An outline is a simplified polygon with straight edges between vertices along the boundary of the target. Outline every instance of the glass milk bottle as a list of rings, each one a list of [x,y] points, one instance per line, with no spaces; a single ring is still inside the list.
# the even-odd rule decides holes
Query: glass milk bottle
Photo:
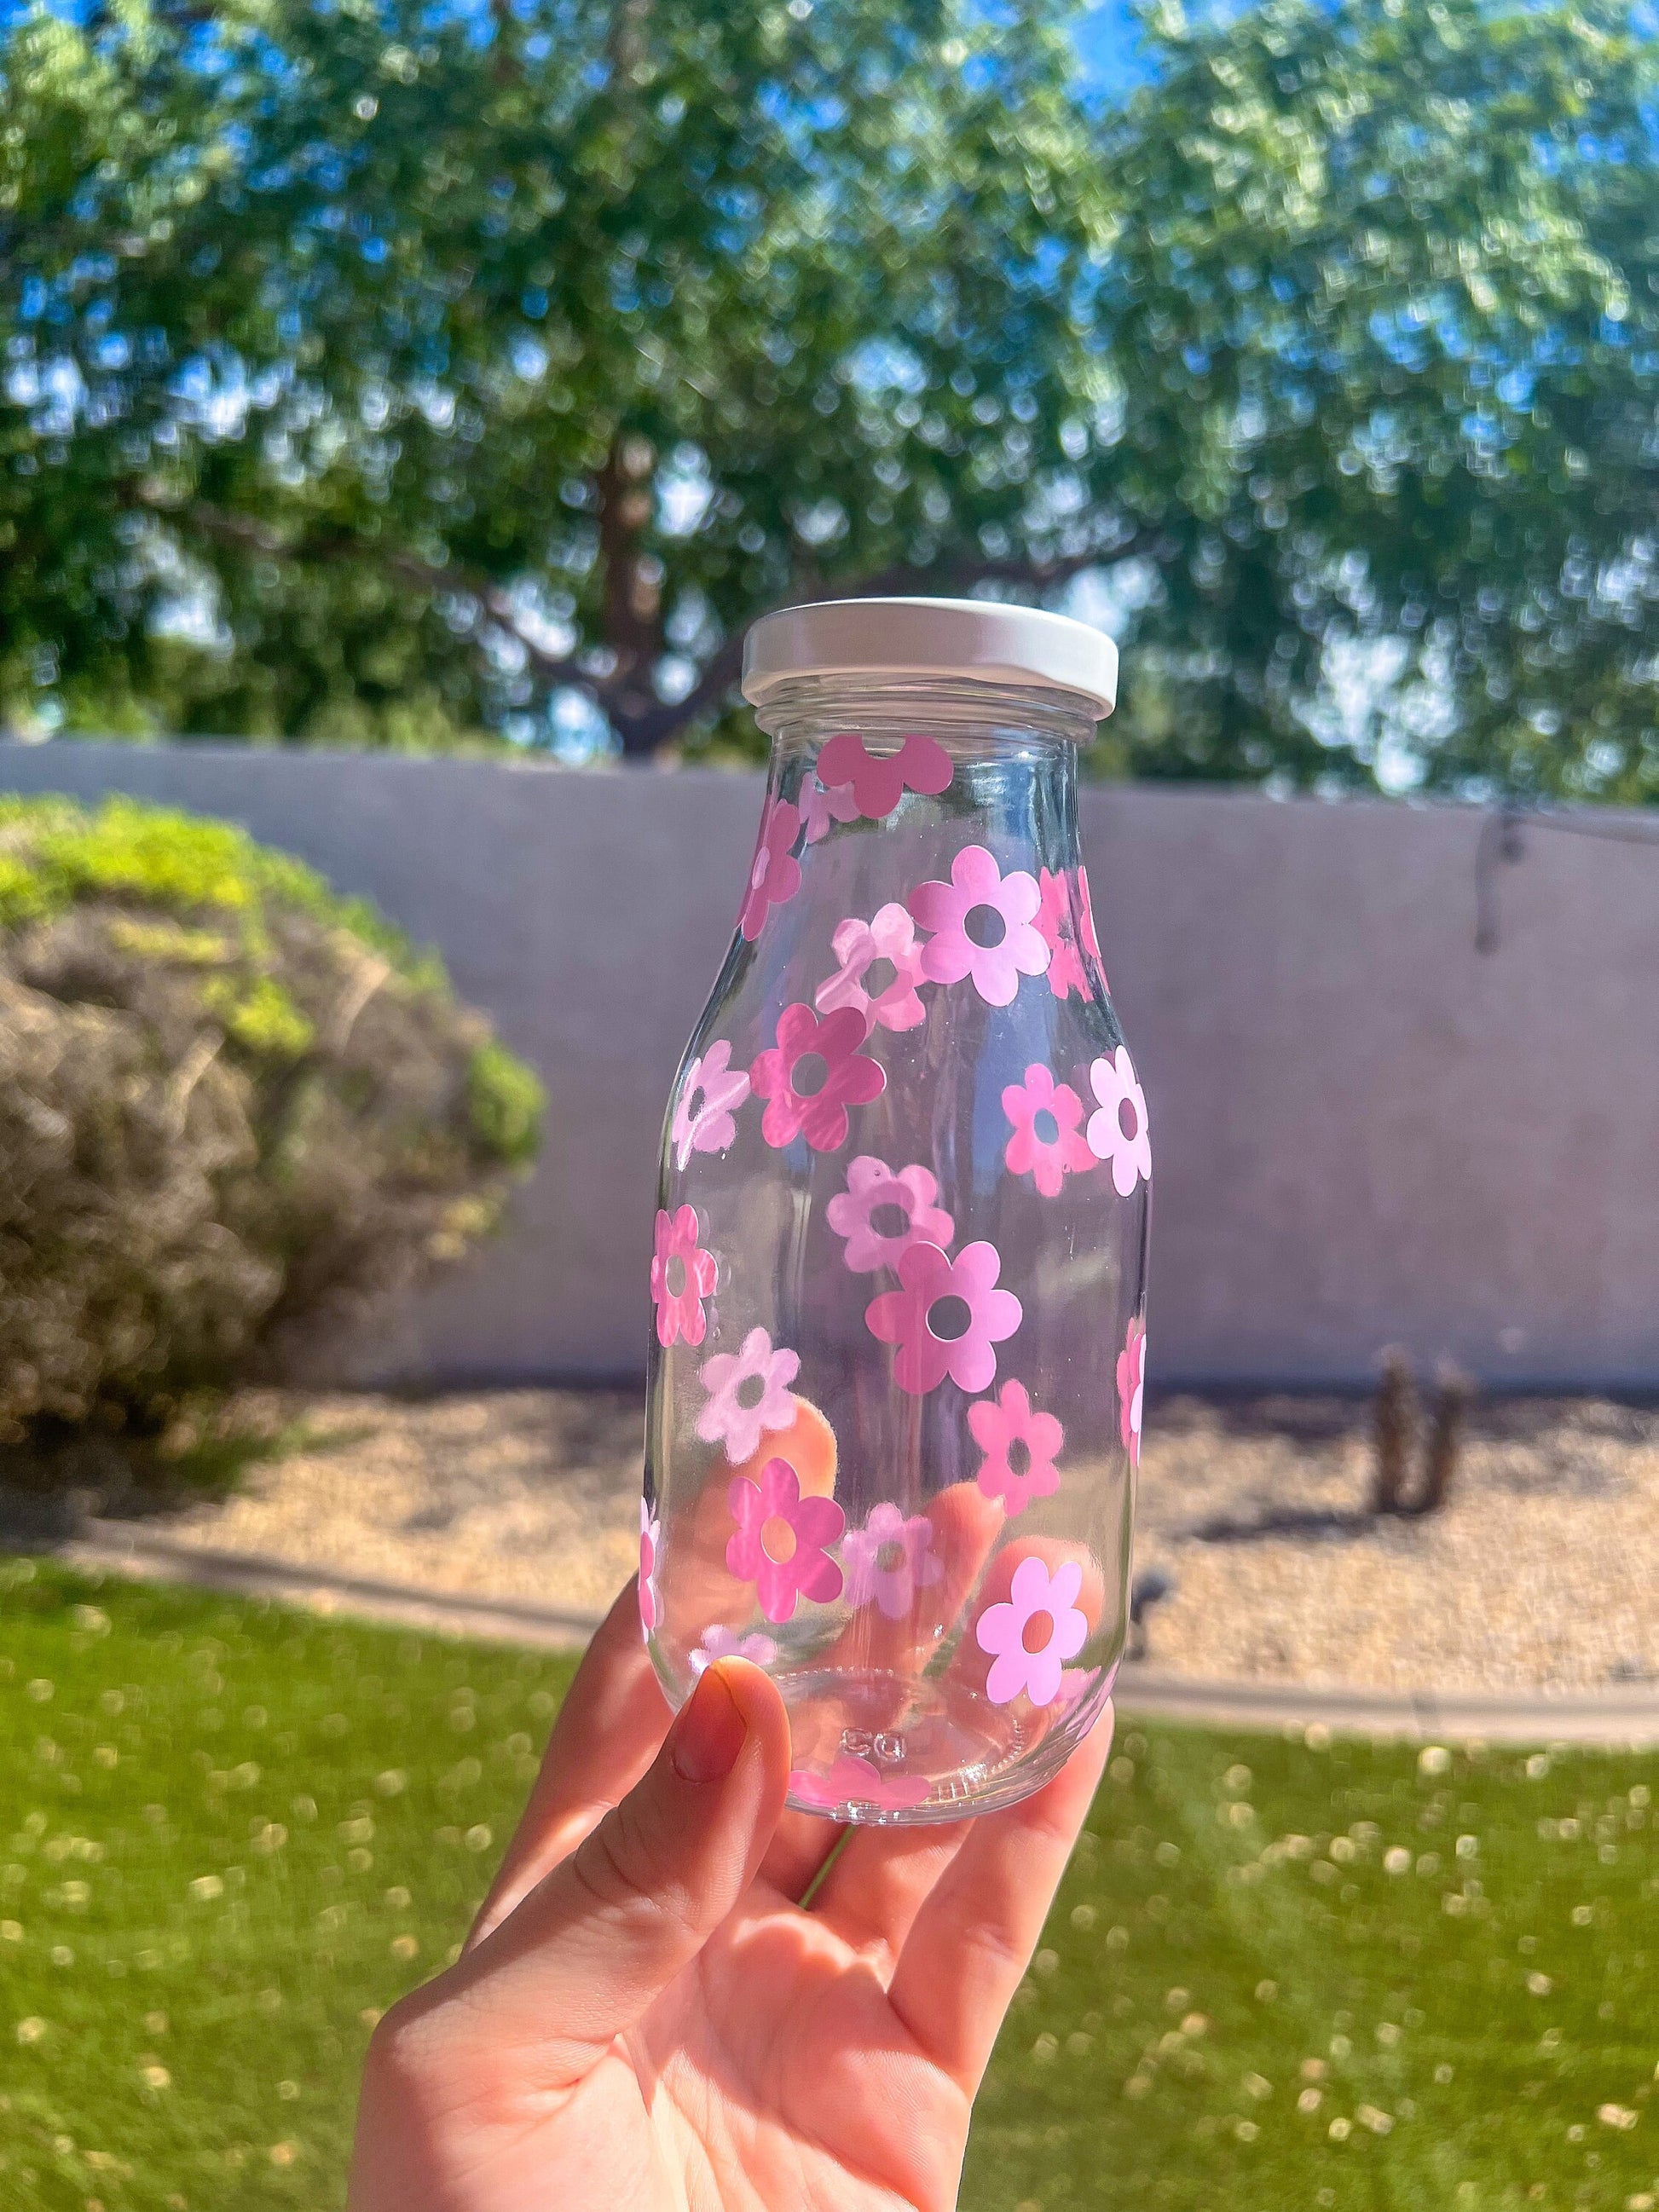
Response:
[[[1006,1806],[1049,1779],[1101,1711],[1122,1648],[1142,1403],[1150,1162],[1144,1091],[1107,991],[1078,841],[1076,750],[1115,701],[1116,652],[1104,635],[1060,616],[991,603],[872,599],[793,608],[764,618],[749,635],[743,688],[773,742],[767,797],[732,940],[669,1100],[656,1212],[640,1602],[653,1662],[676,1705],[713,1658],[742,1654],[773,1675],[791,1713],[793,1804],[847,1821],[913,1824]]]

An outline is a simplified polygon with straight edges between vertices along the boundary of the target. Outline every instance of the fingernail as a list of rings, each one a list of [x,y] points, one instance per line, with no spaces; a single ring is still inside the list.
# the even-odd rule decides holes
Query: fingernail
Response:
[[[723,1676],[720,1662],[708,1667],[675,1724],[672,1764],[679,1777],[695,1784],[706,1784],[726,1777],[734,1766],[747,1735],[747,1722]]]

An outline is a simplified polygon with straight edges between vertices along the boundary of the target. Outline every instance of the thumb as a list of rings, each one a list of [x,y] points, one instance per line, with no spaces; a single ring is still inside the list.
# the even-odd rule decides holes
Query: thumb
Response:
[[[790,1757],[788,1718],[775,1684],[754,1665],[728,1658],[707,1668],[643,1779],[457,1968],[499,2044],[534,2044],[538,2075],[550,2087],[576,2081],[696,1955],[743,1895],[760,1865],[783,1807]]]

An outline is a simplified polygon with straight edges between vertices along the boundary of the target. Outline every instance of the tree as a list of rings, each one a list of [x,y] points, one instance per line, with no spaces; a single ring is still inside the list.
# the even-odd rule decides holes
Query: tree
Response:
[[[411,0],[242,0],[207,17],[193,0],[152,0],[66,22],[35,11],[7,33],[0,288],[10,374],[0,420],[0,699],[191,729],[402,744],[480,730],[544,736],[550,702],[585,695],[633,754],[720,729],[746,622],[771,604],[848,591],[987,591],[1053,601],[1087,572],[1127,623],[1125,703],[1099,749],[1107,767],[1146,774],[1654,796],[1659,790],[1655,702],[1656,284],[1653,60],[1612,0],[1494,8],[1485,0],[1280,0],[1196,30],[1167,10],[1149,21],[1154,81],[1117,113],[1094,114],[1077,89],[1062,0],[995,12],[951,0],[813,0],[749,10],[693,0],[511,0],[437,20]]]

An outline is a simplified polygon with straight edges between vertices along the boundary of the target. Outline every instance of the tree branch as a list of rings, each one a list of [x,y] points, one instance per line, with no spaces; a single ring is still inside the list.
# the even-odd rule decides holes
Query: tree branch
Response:
[[[612,672],[601,678],[583,665],[580,655],[553,653],[525,630],[520,611],[500,582],[449,563],[433,563],[406,549],[379,549],[343,531],[293,538],[264,521],[196,500],[178,507],[180,518],[205,538],[270,557],[295,561],[363,560],[422,592],[469,597],[479,610],[470,633],[476,638],[488,622],[517,641],[544,684],[580,690],[609,719],[627,757],[647,757],[720,702],[740,677],[745,626],[721,640],[684,698],[671,702],[654,699],[649,686],[660,642],[659,595],[635,572],[637,471],[615,456],[613,542],[605,578],[608,641],[617,659]],[[814,600],[960,592],[989,581],[1049,591],[1091,568],[1133,557],[1153,546],[1158,533],[1143,529],[1114,541],[1044,561],[1019,556],[948,560],[924,568],[900,563],[861,577],[813,585],[809,592],[787,595],[764,613]],[[134,502],[166,513],[174,504],[138,487],[125,494]]]

